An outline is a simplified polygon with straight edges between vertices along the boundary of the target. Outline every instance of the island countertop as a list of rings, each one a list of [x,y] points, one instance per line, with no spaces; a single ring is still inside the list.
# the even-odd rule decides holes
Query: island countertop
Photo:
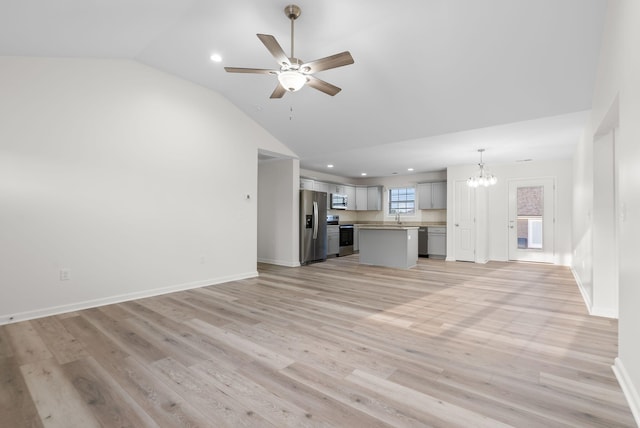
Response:
[[[357,225],[360,230],[365,229],[388,230],[407,230],[418,229],[420,226],[403,225],[391,224],[365,224],[361,225]]]

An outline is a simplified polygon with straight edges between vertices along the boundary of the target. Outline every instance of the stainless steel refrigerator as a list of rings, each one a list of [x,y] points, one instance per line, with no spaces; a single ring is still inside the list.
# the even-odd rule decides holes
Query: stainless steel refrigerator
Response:
[[[309,190],[300,190],[300,262],[302,265],[314,262],[322,261],[326,260],[327,250],[327,228],[326,224],[327,208],[327,193]]]

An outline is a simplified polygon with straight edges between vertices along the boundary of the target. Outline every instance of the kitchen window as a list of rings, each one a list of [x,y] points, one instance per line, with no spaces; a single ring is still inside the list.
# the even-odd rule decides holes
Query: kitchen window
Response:
[[[415,214],[415,187],[405,187],[403,188],[393,188],[389,189],[389,196],[388,200],[389,202],[388,211],[389,215],[402,214]]]

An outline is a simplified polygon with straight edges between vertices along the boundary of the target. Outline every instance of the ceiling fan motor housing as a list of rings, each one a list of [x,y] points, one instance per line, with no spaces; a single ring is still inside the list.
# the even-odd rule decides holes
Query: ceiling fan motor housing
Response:
[[[286,16],[291,20],[294,20],[298,18],[301,14],[301,9],[299,6],[295,5],[292,4],[285,7],[284,11]]]

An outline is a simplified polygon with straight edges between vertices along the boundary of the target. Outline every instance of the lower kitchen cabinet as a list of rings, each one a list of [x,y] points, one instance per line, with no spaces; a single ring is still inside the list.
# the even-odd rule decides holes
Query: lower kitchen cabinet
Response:
[[[446,227],[427,227],[427,247],[428,257],[433,258],[445,258],[446,254]]]
[[[359,252],[359,227],[356,223],[354,226],[353,246],[353,251],[355,252]]]
[[[339,243],[340,239],[339,232],[339,225],[327,225],[327,255],[339,255]]]

